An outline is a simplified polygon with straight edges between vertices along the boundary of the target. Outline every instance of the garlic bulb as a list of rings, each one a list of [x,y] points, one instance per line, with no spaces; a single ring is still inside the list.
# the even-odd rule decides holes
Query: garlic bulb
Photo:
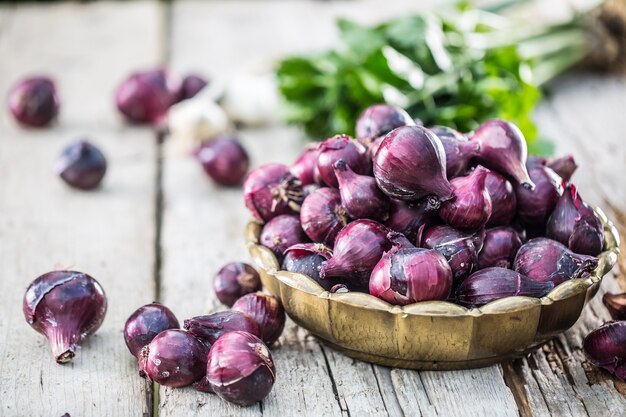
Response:
[[[246,125],[259,126],[273,123],[277,120],[279,104],[279,96],[277,84],[273,75],[269,74],[241,74],[235,76],[228,81],[221,103],[231,120],[242,123]]]

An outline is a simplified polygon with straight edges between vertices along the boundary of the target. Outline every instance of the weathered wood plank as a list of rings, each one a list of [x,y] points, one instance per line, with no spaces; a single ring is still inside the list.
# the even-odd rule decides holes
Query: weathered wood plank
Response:
[[[153,254],[156,158],[153,132],[143,129],[127,129],[117,120],[112,99],[113,88],[121,76],[138,66],[160,60],[157,34],[162,29],[158,3],[149,2],[126,4],[106,2],[86,5],[62,4],[0,8],[0,96],[5,97],[8,89],[15,80],[34,72],[44,72],[58,79],[62,104],[60,121],[51,129],[36,131],[19,128],[9,120],[4,98],[0,105],[0,263],[3,273],[0,286],[0,416],[59,416],[67,412],[75,416],[151,415],[152,410],[152,390],[137,376],[136,363],[128,352],[122,337],[123,323],[134,308],[153,299]],[[85,342],[72,363],[64,366],[54,364],[46,340],[25,323],[21,309],[22,297],[29,282],[41,274],[57,268],[70,268],[88,272],[101,282],[108,296],[109,310],[101,329]],[[108,158],[109,170],[101,189],[88,193],[72,191],[57,178],[52,167],[64,145],[84,135],[99,146]]]

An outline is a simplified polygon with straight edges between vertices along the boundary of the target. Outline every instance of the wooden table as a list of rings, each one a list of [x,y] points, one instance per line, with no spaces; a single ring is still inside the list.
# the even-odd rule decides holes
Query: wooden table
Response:
[[[10,85],[25,74],[43,72],[57,79],[63,106],[59,123],[49,130],[20,129],[9,119],[3,98],[0,115],[0,416],[60,416],[68,411],[73,417],[158,415],[165,416],[321,416],[332,415],[357,416],[626,416],[626,384],[587,364],[581,349],[582,336],[609,318],[597,296],[572,329],[529,356],[509,364],[468,371],[422,372],[386,368],[352,360],[324,346],[291,322],[273,352],[279,376],[273,390],[263,403],[244,409],[187,388],[174,390],[146,383],[137,376],[136,364],[123,343],[122,330],[125,319],[139,306],[157,299],[169,306],[182,319],[220,308],[212,293],[212,277],[225,261],[248,259],[241,234],[247,218],[240,190],[225,190],[210,184],[193,159],[176,153],[150,129],[123,125],[113,106],[113,92],[118,83],[133,70],[165,63],[180,71],[193,70],[220,77],[291,52],[328,47],[337,36],[332,22],[336,16],[350,16],[366,23],[424,6],[404,2],[222,1],[59,3],[0,7],[0,96],[5,97]],[[574,179],[585,199],[606,208],[611,217],[626,225],[626,116],[626,80],[614,77],[573,74],[552,85],[550,97],[536,113],[542,132],[557,142],[557,152],[572,152],[582,166]],[[107,291],[110,309],[101,330],[86,341],[72,364],[61,366],[53,362],[45,339],[31,330],[22,317],[21,302],[26,285],[36,276],[59,267],[86,271],[98,279]],[[101,190],[89,193],[71,191],[53,173],[54,162],[64,145],[84,135],[101,147],[108,157],[111,166]],[[238,132],[257,165],[270,161],[290,162],[302,147],[303,134],[294,128],[275,126]],[[617,290],[616,280],[607,276],[601,290]]]

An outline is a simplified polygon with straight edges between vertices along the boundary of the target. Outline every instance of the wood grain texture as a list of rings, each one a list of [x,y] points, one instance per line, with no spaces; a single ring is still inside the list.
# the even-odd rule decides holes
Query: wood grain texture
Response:
[[[87,5],[61,4],[0,8],[0,153],[0,267],[3,272],[0,282],[0,412],[2,416],[59,416],[67,412],[74,416],[126,416],[149,415],[152,411],[151,387],[137,376],[136,363],[124,344],[122,331],[125,320],[135,308],[153,299],[155,164],[155,138],[150,130],[125,128],[118,120],[112,100],[112,90],[119,76],[132,70],[135,66],[158,61],[160,48],[156,34],[162,29],[158,4],[150,2],[127,4],[105,2]],[[100,330],[85,341],[72,363],[63,366],[55,364],[45,338],[26,325],[21,309],[22,298],[29,283],[42,273],[61,268],[70,268],[90,273],[103,285],[108,297],[108,313]],[[11,83],[25,75],[42,70],[59,81],[62,110],[60,121],[52,128],[38,131],[19,128],[8,117],[4,99]],[[70,190],[54,173],[54,163],[65,145],[85,135],[108,157],[109,168],[102,187],[96,191],[87,193]]]

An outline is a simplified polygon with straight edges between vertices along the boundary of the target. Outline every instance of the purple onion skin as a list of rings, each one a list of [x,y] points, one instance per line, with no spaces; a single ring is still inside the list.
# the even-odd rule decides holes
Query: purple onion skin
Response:
[[[601,367],[623,380],[626,380],[626,321],[612,321],[604,324],[587,335],[583,343],[583,348],[589,361],[596,366]]]
[[[566,182],[569,182],[574,173],[578,167],[578,165],[572,154],[568,154],[561,157],[550,160],[546,165],[550,168]]]
[[[334,164],[335,174],[339,184],[339,188],[342,204],[350,217],[360,219],[370,219],[383,222],[389,218],[389,198],[377,187],[375,178],[369,176],[356,174],[343,160],[339,160]]]
[[[491,215],[487,223],[487,227],[502,226],[510,224],[515,216],[517,208],[517,198],[512,184],[501,175],[495,172],[491,171],[487,174],[485,181],[485,186],[492,202],[492,210]]]
[[[441,141],[446,155],[446,173],[448,179],[464,174],[468,169],[471,159],[479,154],[479,145],[475,142],[469,142],[465,136],[456,130],[447,127],[439,126],[430,127],[431,131],[436,134]]]
[[[316,183],[315,173],[319,151],[314,147],[307,147],[289,169],[294,176],[299,178],[303,186],[305,186]]]
[[[261,222],[266,222],[279,215],[286,214],[294,214],[299,213],[303,198],[302,184],[299,179],[290,173],[289,169],[286,165],[274,163],[264,165],[251,171],[245,179],[243,187],[245,204],[255,219]]]
[[[369,158],[373,161],[376,154],[380,146],[384,139],[384,135],[373,140],[369,146],[368,147],[368,154]]]
[[[614,320],[626,320],[626,293],[616,294],[606,292],[603,297],[603,302],[605,306]]]
[[[56,118],[60,106],[54,82],[50,79],[46,77],[30,77],[19,82],[13,87],[9,93],[8,100],[8,107],[15,120],[25,126],[39,128],[47,126]]]
[[[284,252],[291,246],[300,243],[306,243],[309,239],[302,228],[298,216],[288,215],[280,215],[267,222],[263,228],[260,237],[260,243],[272,251],[279,261],[282,261]]]
[[[438,222],[438,216],[437,211],[441,205],[436,198],[427,198],[413,204],[405,202],[401,200],[393,199],[390,200],[390,213],[389,218],[384,224],[390,229],[403,234],[411,241],[416,242],[418,239],[418,235],[422,226],[429,227]]]
[[[276,370],[269,349],[258,337],[245,332],[235,331],[227,334],[222,337],[212,346],[208,356],[209,361],[206,371],[206,378],[213,392],[226,401],[242,406],[249,406],[262,400],[269,394],[275,381]]]
[[[338,188],[338,182],[334,170],[334,164],[340,159],[350,166],[353,171],[359,174],[367,174],[370,170],[370,165],[367,150],[363,145],[346,135],[337,135],[326,140],[320,143],[317,148],[319,153],[317,163],[317,168],[320,178],[327,186]]]
[[[276,297],[259,292],[245,295],[235,302],[231,309],[247,314],[258,323],[261,334],[261,339],[268,345],[272,345],[281,335],[285,325],[286,318],[284,309],[281,303]]]
[[[160,124],[170,106],[176,102],[179,96],[181,88],[181,80],[164,69],[158,69],[134,73],[121,83],[116,92],[116,105],[121,114],[130,122],[140,124]]]
[[[540,226],[544,226],[563,191],[561,178],[556,175],[550,168],[543,166],[537,166],[529,170],[529,174],[535,185],[535,189],[531,190],[527,189],[522,186],[515,186],[517,202],[517,208],[519,216],[526,224]]]
[[[360,287],[368,287],[370,274],[385,252],[391,249],[391,243],[387,236],[390,230],[383,225],[374,221],[366,219],[359,219],[349,224],[340,231],[336,239],[334,249],[334,256],[320,268],[320,277],[324,279],[331,277],[342,277],[350,283]]]
[[[514,270],[527,277],[538,282],[551,282],[557,285],[570,279],[585,277],[589,275],[598,265],[598,259],[592,256],[576,254],[560,243],[551,239],[543,238],[534,238],[522,245],[517,254],[514,263]]]
[[[483,167],[479,166],[466,177],[457,177],[450,180],[453,187],[453,198],[443,203],[439,212],[441,219],[449,225],[456,228],[466,230],[477,230],[485,226],[491,215],[492,211],[492,203],[485,184],[486,177],[489,171]]]
[[[124,329],[124,339],[129,350],[135,357],[139,357],[142,348],[150,343],[160,332],[170,329],[176,329],[180,327],[178,320],[172,311],[158,302],[145,305],[137,309],[127,320]]]
[[[386,104],[376,104],[368,107],[361,113],[357,120],[355,129],[357,139],[362,143],[367,146],[377,138],[385,135],[394,129],[403,126],[408,126],[415,125],[414,120],[410,117],[406,111],[400,108]]]
[[[199,339],[206,341],[211,345],[215,343],[218,338],[231,331],[244,331],[254,335],[260,338],[260,330],[256,321],[248,315],[238,311],[229,310],[218,312],[208,315],[198,316],[184,321],[184,329]]]
[[[580,197],[577,192],[575,186],[570,184],[566,188],[564,193],[558,200],[554,209],[548,220],[546,228],[546,236],[567,245],[574,252],[586,255],[596,256],[602,251],[604,242],[604,230],[601,222],[595,215],[593,211]]]
[[[287,249],[282,264],[282,269],[291,272],[303,274],[311,278],[327,291],[331,289],[333,285],[337,284],[339,280],[331,279],[320,279],[320,269],[323,263],[332,258],[332,250],[328,247],[319,243],[305,243],[294,245]]]
[[[302,227],[307,236],[312,240],[330,246],[334,245],[336,237],[342,228],[347,225],[350,219],[345,208],[341,205],[341,197],[339,191],[335,189],[325,187],[317,190],[305,198],[300,213],[300,219]]]
[[[74,188],[87,191],[92,190],[98,187],[105,175],[107,168],[107,164],[106,159],[102,152],[95,146],[84,140],[81,140],[66,147],[63,151],[57,163],[56,168],[58,174],[65,183]]]
[[[512,227],[504,226],[493,228],[486,230],[483,246],[478,255],[478,269],[483,269],[491,267],[511,268],[516,255],[522,243],[518,233]]]
[[[555,285],[551,282],[538,282],[530,279],[515,271],[509,269],[494,267],[482,269],[469,276],[456,290],[456,298],[459,304],[468,307],[478,307],[499,299],[512,296],[527,296],[540,298],[547,294]]]
[[[446,178],[445,157],[445,151],[441,142],[437,136],[426,128],[419,126],[404,126],[396,129],[386,135],[374,157],[373,165],[374,175],[380,189],[386,194],[392,198],[408,201],[414,201],[432,195],[442,202],[453,198],[452,187]]]
[[[213,284],[216,296],[221,303],[229,307],[233,305],[237,299],[247,294],[256,292],[262,290],[262,284],[259,274],[253,267],[248,264],[240,262],[231,262],[222,267],[215,276]]]
[[[236,186],[241,184],[249,168],[249,156],[239,141],[231,137],[217,137],[207,142],[203,143],[195,153],[196,158],[200,163],[205,173],[218,184],[229,187]]]
[[[23,310],[26,320],[31,327],[47,337],[54,357],[57,363],[62,364],[69,362],[74,357],[77,348],[85,337],[96,332],[104,319],[107,309],[107,300],[103,288],[95,279],[84,273],[73,271],[53,271],[36,278],[29,286],[24,296],[23,303]]]
[[[178,99],[178,101],[186,100],[195,96],[208,84],[206,80],[202,77],[198,75],[194,74],[188,74],[183,78]]]
[[[183,387],[200,380],[206,373],[208,348],[197,338],[187,331],[178,329],[169,329],[160,333],[146,346],[141,350],[140,365],[149,379],[167,387]]]
[[[542,166],[546,166],[548,161],[545,157],[537,156],[533,155],[527,157],[526,166],[527,170],[532,170],[530,169]]]

